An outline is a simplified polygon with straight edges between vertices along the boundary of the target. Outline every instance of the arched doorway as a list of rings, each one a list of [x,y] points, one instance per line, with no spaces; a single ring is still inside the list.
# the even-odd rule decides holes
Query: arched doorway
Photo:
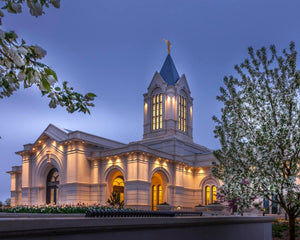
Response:
[[[164,177],[161,173],[157,172],[155,172],[152,177],[151,182],[151,209],[155,211],[157,210],[157,208],[156,206],[163,203],[165,196],[164,190],[165,188],[165,184]]]
[[[49,204],[57,204],[59,196],[59,190],[58,188],[60,179],[58,170],[56,168],[52,168],[54,169],[51,169],[49,173],[48,173],[46,185],[46,203]]]
[[[125,186],[124,179],[125,179],[121,171],[116,169],[114,169],[108,174],[107,178],[108,184],[108,190],[107,192],[108,196],[107,196],[109,200],[111,197],[112,193],[116,193],[116,195],[119,199],[120,203],[123,202],[125,202]]]

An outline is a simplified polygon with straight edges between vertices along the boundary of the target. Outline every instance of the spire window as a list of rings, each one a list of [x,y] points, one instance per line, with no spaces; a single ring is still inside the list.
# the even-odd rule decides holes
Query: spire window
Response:
[[[162,129],[162,94],[156,94],[158,95],[154,95],[152,99],[152,130]]]
[[[186,98],[185,98],[181,96],[179,96],[179,130],[184,131],[182,132],[186,132],[186,121],[187,109]]]

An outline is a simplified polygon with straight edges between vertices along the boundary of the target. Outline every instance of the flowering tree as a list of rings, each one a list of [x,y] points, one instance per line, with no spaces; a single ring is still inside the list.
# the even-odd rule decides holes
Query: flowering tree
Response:
[[[290,239],[295,239],[295,218],[300,215],[300,192],[298,178],[300,171],[299,161],[300,157],[300,74],[296,69],[296,61],[297,53],[295,49],[295,44],[291,42],[288,50],[284,49],[282,54],[278,54],[274,45],[268,49],[264,48],[254,51],[252,47],[248,48],[249,58],[235,67],[239,77],[224,77],[225,87],[220,88],[221,95],[216,98],[224,104],[221,118],[212,117],[216,124],[215,135],[220,140],[221,149],[214,152],[218,162],[214,163],[213,171],[214,175],[223,181],[222,193],[226,195],[226,199],[237,199],[236,204],[242,209],[251,205],[256,197],[265,198],[281,206],[289,217],[289,231]]]
[[[97,95],[90,93],[83,95],[74,91],[72,87],[67,87],[67,82],[63,82],[62,86],[58,86],[57,77],[56,73],[48,66],[40,61],[46,55],[46,51],[37,45],[27,45],[24,40],[18,40],[17,34],[13,31],[6,32],[0,29],[0,98],[12,96],[13,92],[17,90],[22,86],[26,88],[36,85],[41,92],[43,96],[47,96],[50,100],[49,107],[54,109],[58,105],[65,107],[67,111],[71,113],[77,111],[85,113],[90,113],[89,107],[95,106],[92,102]],[[56,8],[60,8],[60,0],[2,0],[2,9],[14,14],[21,13],[26,1],[31,15],[37,17],[43,14],[43,9],[52,6]],[[4,13],[0,9],[0,24],[1,26]]]

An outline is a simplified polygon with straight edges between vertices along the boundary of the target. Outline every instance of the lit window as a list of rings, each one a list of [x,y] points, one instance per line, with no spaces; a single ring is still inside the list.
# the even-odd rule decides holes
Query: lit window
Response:
[[[152,187],[152,210],[154,210],[154,212],[157,208],[156,209],[157,201],[157,187],[158,186],[154,185]]]
[[[152,210],[157,210],[157,207],[156,206],[163,203],[163,192],[162,185],[153,185],[152,188]]]
[[[152,102],[152,130],[162,129],[162,94],[158,94],[154,96],[153,95]]]
[[[158,185],[158,201],[159,199],[158,204],[162,204],[163,203],[162,194],[162,186],[160,185]]]
[[[179,130],[186,132],[186,117],[187,111],[186,98],[185,98],[181,96],[179,96]]]
[[[205,205],[206,205],[210,204],[210,187],[208,186],[206,186],[205,191]]]
[[[213,203],[215,203],[217,198],[217,190],[216,186],[214,186],[212,187],[213,197]]]

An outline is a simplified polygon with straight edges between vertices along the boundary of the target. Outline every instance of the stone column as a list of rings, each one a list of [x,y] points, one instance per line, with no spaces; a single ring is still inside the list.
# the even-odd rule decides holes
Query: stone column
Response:
[[[30,199],[31,176],[31,159],[29,155],[24,155],[22,159],[22,200],[21,204],[24,205],[29,205],[31,204]]]

